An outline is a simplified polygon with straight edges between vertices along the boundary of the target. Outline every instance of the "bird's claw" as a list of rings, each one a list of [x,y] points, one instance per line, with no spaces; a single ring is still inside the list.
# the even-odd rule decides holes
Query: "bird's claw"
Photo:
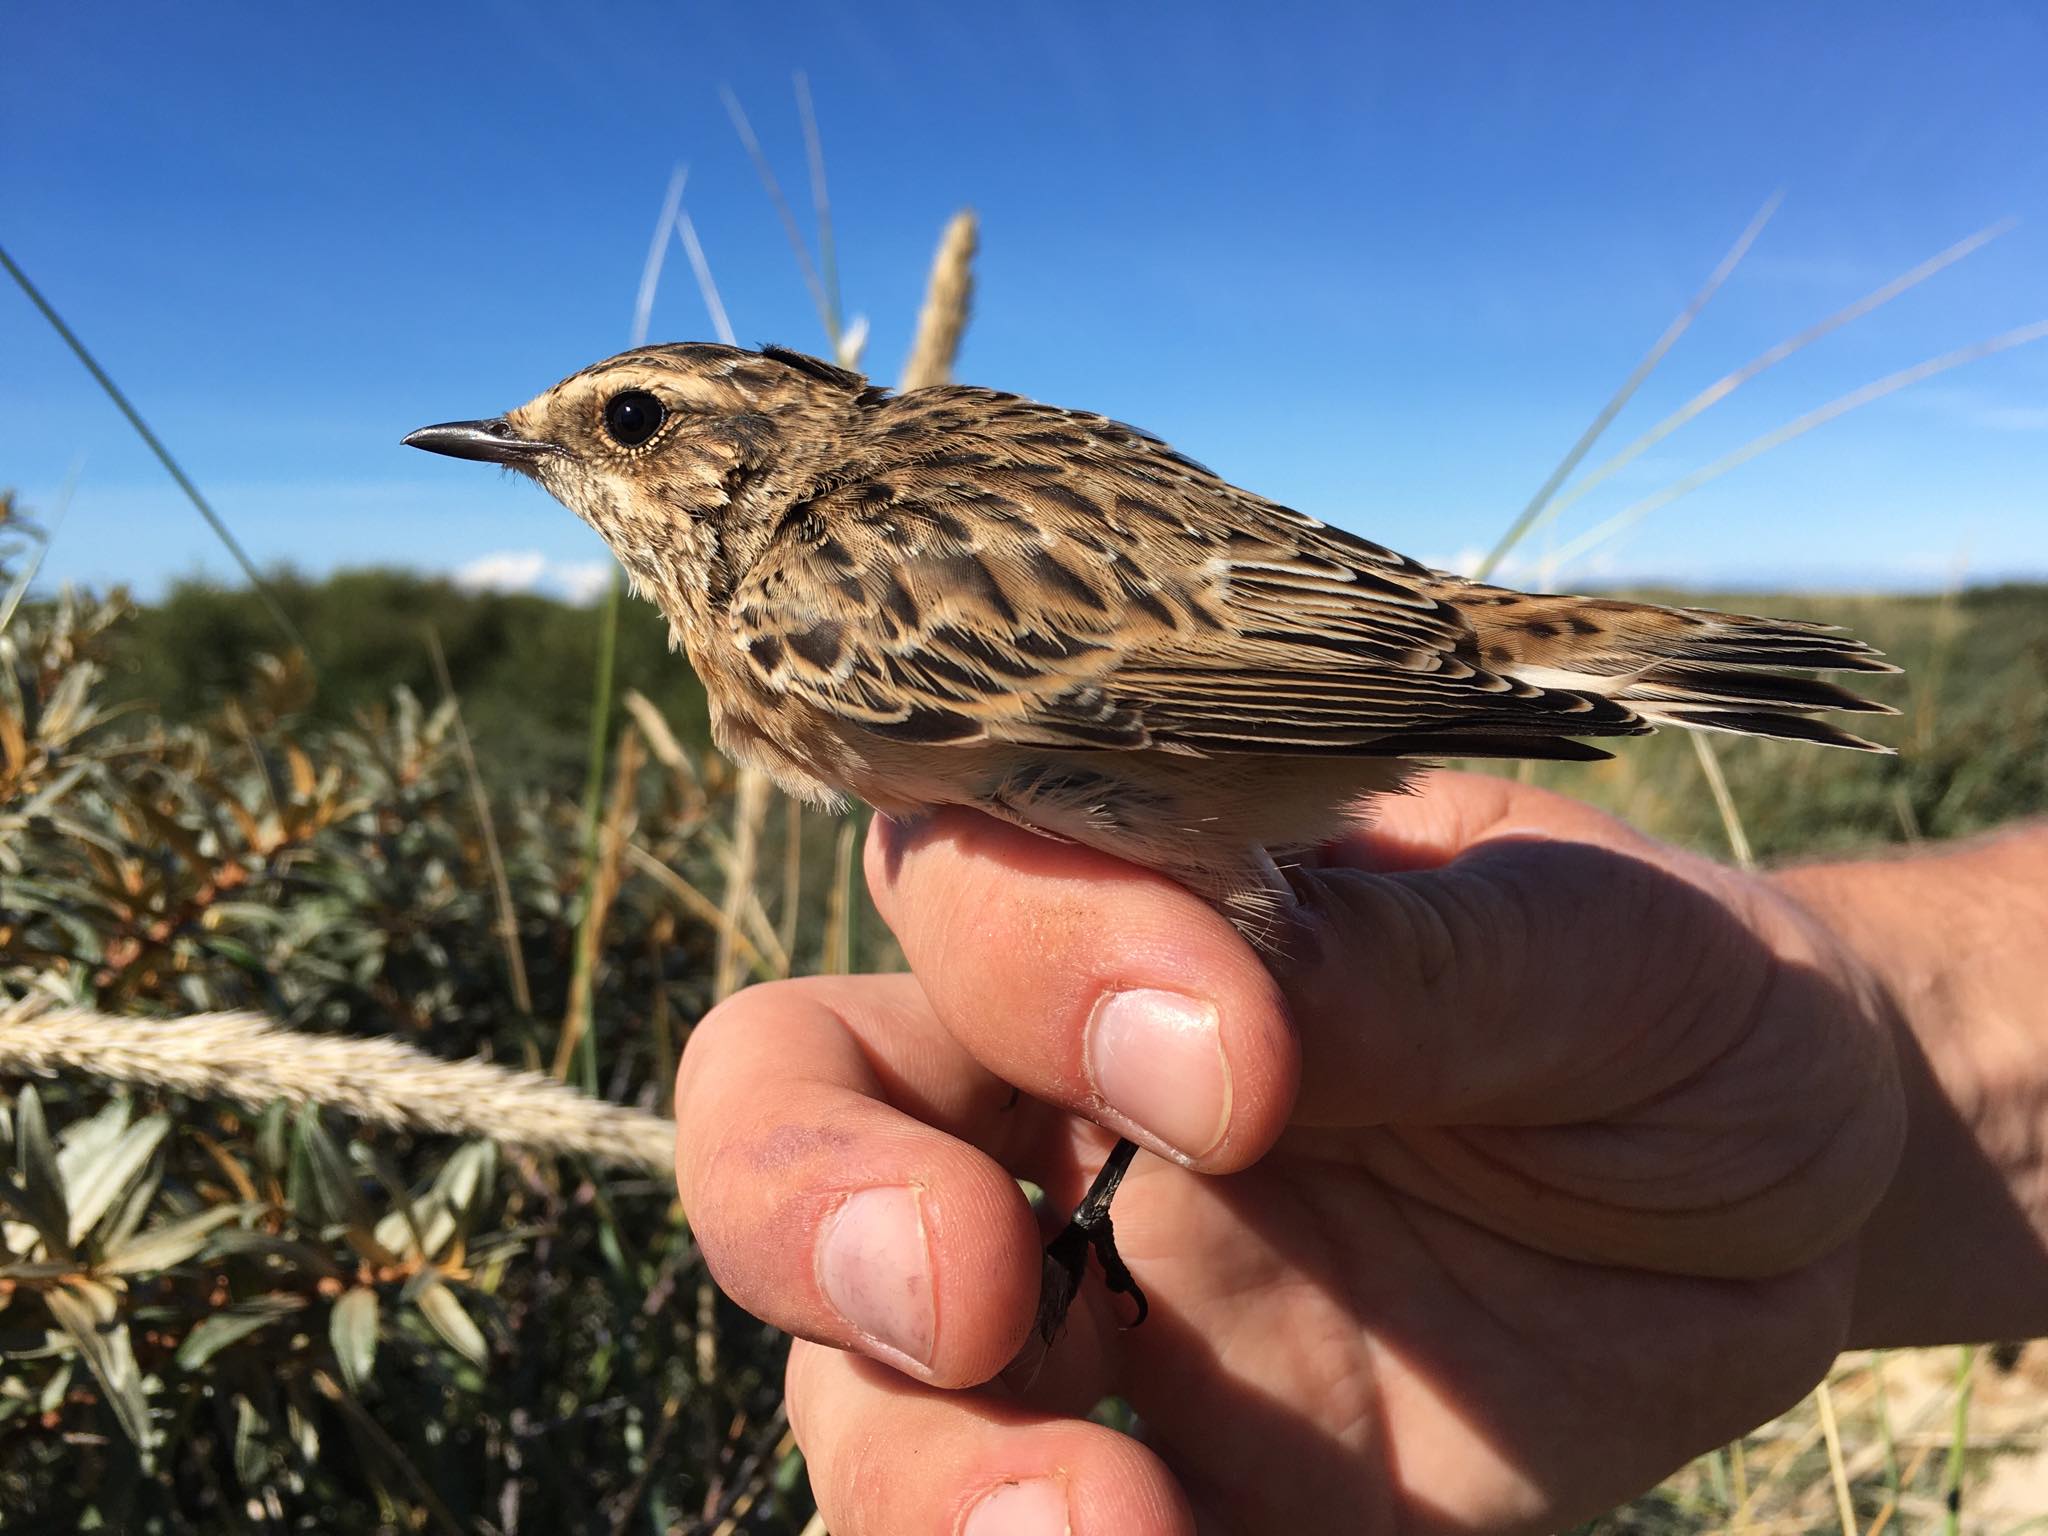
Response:
[[[1122,1327],[1129,1329],[1143,1325],[1149,1314],[1149,1302],[1116,1248],[1109,1204],[1136,1149],[1128,1142],[1120,1142],[1066,1226],[1054,1237],[1045,1250],[1036,1330],[1041,1341],[1049,1348],[1060,1332],[1085,1275],[1087,1255],[1092,1250],[1101,1266],[1110,1294],[1130,1296],[1136,1315]]]

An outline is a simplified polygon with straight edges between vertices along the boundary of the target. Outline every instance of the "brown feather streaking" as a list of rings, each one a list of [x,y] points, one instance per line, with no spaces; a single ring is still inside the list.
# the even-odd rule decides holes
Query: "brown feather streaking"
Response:
[[[1286,893],[1275,863],[1336,834],[1427,759],[1452,756],[1594,759],[1608,755],[1582,739],[1634,735],[1668,724],[1882,750],[1821,718],[1828,712],[1886,710],[1810,673],[1894,671],[1864,644],[1817,625],[1600,599],[1526,594],[1460,579],[1233,486],[1149,434],[1104,418],[975,387],[940,386],[892,396],[854,373],[794,352],[691,344],[640,348],[589,367],[499,420],[423,429],[411,443],[512,466],[535,478],[607,539],[640,590],[659,604],[706,686],[718,745],[814,804],[853,794],[888,814],[962,804],[1162,870],[1221,905],[1253,933]]]
[[[1101,417],[979,388],[939,385],[892,396],[851,371],[787,350],[688,344],[640,348],[592,366],[503,417],[420,429],[408,444],[513,467],[533,477],[605,537],[639,590],[658,602],[707,689],[715,738],[725,753],[814,804],[854,795],[890,815],[964,805],[1164,871],[1218,905],[1256,942],[1271,942],[1291,894],[1278,862],[1333,837],[1430,757],[1602,758],[1586,741],[1674,724],[1882,751],[1821,718],[1827,712],[1884,709],[1810,673],[1894,671],[1865,645],[1821,626],[1614,601],[1520,593],[1451,576],[1233,486],[1149,434]],[[1037,1329],[1051,1344],[1094,1250],[1113,1290],[1146,1301],[1116,1252],[1108,1208],[1136,1146],[1120,1140],[1067,1228],[1048,1247]]]

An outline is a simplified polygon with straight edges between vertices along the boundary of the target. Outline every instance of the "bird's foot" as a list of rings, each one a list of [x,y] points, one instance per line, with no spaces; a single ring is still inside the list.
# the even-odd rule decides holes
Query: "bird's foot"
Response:
[[[1110,1203],[1137,1149],[1135,1143],[1120,1140],[1067,1224],[1045,1248],[1036,1332],[1048,1349],[1061,1331],[1085,1274],[1088,1253],[1093,1250],[1102,1269],[1111,1294],[1130,1296],[1136,1312],[1126,1328],[1141,1326],[1149,1314],[1149,1302],[1116,1249]]]

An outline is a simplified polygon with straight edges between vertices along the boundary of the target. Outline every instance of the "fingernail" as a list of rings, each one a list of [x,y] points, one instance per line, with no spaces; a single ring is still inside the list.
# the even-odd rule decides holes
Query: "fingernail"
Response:
[[[1229,1118],[1231,1095],[1228,1066],[1221,1048],[1219,1018],[1215,1006],[1162,989],[1138,989],[1109,994],[1099,1001],[1087,1027],[1085,1054],[1090,1081],[1108,1109],[1145,1137],[1188,1161],[1208,1153],[1223,1137]]]
[[[983,1497],[969,1512],[959,1536],[1067,1536],[1070,1527],[1065,1489],[1052,1479],[1035,1479],[1001,1485]]]
[[[933,1284],[919,1192],[911,1187],[880,1187],[853,1193],[830,1219],[819,1243],[816,1265],[820,1288],[830,1303],[875,1354],[923,1372],[930,1362],[935,1332]]]

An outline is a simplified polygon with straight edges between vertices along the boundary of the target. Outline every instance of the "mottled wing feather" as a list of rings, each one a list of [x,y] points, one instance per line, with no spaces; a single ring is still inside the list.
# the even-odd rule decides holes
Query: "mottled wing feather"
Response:
[[[901,451],[796,507],[735,593],[729,611],[734,640],[762,685],[883,735],[923,742],[1012,742],[1071,748],[1287,753],[1485,750],[1489,741],[1539,756],[1548,738],[1636,733],[1646,728],[1632,711],[1592,694],[1530,685],[1484,664],[1473,625],[1440,591],[1445,578],[1399,555],[1238,490],[1149,436],[1110,421],[975,390],[945,388],[886,403]]]

